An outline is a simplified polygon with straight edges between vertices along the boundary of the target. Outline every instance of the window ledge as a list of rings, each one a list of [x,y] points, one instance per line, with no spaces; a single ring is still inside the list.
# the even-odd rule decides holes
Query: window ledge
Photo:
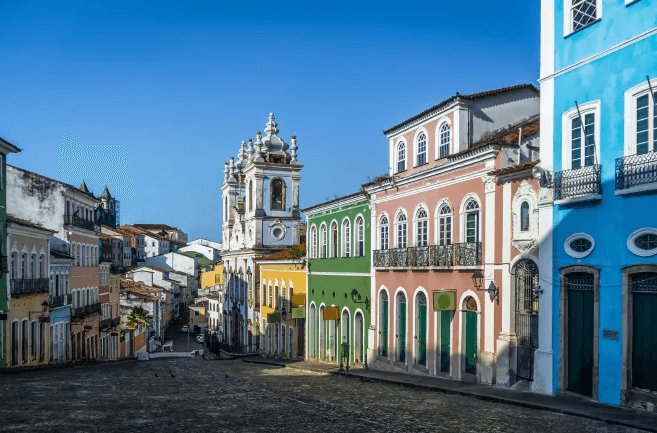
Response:
[[[628,7],[633,5],[637,3],[642,0],[626,0],[625,6]]]
[[[559,200],[555,200],[554,203],[556,205],[566,205],[575,204],[592,201],[597,201],[601,200],[602,196],[601,194],[587,194],[581,196]]]
[[[427,162],[423,162],[425,163],[415,165],[414,168],[416,168],[421,167],[428,164],[428,160]]]
[[[601,20],[601,18],[599,18],[595,20],[583,27],[564,36],[564,39],[566,39],[600,22]],[[636,0],[638,1],[640,0]]]
[[[615,195],[619,195],[621,196],[625,195],[638,194],[645,193],[653,191],[657,191],[657,182],[653,182],[648,184],[639,185],[615,191]]]

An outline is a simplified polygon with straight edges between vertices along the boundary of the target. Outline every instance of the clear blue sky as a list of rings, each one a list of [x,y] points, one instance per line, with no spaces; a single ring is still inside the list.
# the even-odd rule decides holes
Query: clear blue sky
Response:
[[[301,205],[305,207],[358,190],[367,177],[385,173],[388,166],[387,140],[382,131],[458,92],[462,94],[522,83],[536,83],[539,67],[539,0],[512,0],[501,2],[482,0],[411,2],[236,2],[163,0],[144,5],[139,2],[32,2],[28,0],[3,0],[0,7],[0,135],[24,151],[7,159],[10,164],[77,185],[84,179],[97,196],[106,184],[121,202],[122,223],[164,223],[182,228],[193,237],[220,239],[221,223],[220,183],[223,179],[223,162],[236,153],[241,142],[264,130],[269,112],[274,111],[283,139],[298,135],[299,159],[302,164]]]

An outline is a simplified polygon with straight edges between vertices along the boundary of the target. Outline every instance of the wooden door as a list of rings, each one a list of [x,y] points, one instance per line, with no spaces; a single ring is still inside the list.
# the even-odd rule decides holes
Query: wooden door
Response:
[[[442,311],[440,314],[440,372],[449,373],[450,369],[451,350],[450,337],[451,311]]]
[[[478,344],[477,325],[477,313],[472,311],[468,311],[464,313],[465,317],[465,373],[472,374],[476,374]]]
[[[389,311],[387,298],[382,301],[382,307],[380,328],[380,350],[381,356],[388,357],[388,311]]]
[[[426,366],[427,350],[426,338],[427,338],[426,326],[427,322],[427,312],[426,299],[423,306],[421,303],[418,307],[417,339],[418,349],[417,363]]]
[[[567,389],[572,392],[592,397],[593,393],[593,355],[594,307],[593,274],[570,274],[566,285],[568,300],[568,319],[568,343],[567,347],[568,375]]]
[[[657,347],[657,322],[654,318],[657,313],[657,273],[641,273],[632,276],[632,322],[632,387],[651,392],[657,391]]]
[[[406,348],[406,303],[401,301],[398,305],[399,310],[398,313],[398,330],[397,337],[398,359],[399,362],[405,362]]]

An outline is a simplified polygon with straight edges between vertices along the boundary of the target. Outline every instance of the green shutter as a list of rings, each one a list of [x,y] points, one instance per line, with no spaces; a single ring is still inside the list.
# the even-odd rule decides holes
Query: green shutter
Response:
[[[441,364],[440,371],[443,372],[449,372],[450,366],[451,349],[450,344],[450,327],[452,312],[448,311],[442,311],[440,314],[441,319],[440,326],[440,360]]]
[[[406,303],[399,303],[399,318],[398,325],[399,329],[398,338],[399,358],[399,362],[405,362],[406,346]]]

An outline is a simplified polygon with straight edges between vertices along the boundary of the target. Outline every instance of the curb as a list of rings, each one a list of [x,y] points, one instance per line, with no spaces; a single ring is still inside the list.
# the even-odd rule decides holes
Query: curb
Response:
[[[630,423],[610,417],[598,416],[585,411],[580,411],[564,408],[537,404],[518,399],[499,397],[478,393],[438,387],[430,385],[416,384],[397,380],[378,377],[373,377],[346,372],[332,371],[328,373],[338,376],[342,376],[357,380],[359,379],[413,388],[429,390],[433,391],[470,397],[485,401],[511,405],[532,409],[557,413],[584,418],[620,426],[647,431],[657,432],[657,426],[649,426]]]
[[[26,373],[43,372],[85,367],[91,367],[108,365],[112,365],[120,363],[137,362],[137,358],[126,359],[113,361],[106,361],[94,363],[76,363],[58,364],[37,366],[19,367],[4,367],[0,368],[0,376]]]

